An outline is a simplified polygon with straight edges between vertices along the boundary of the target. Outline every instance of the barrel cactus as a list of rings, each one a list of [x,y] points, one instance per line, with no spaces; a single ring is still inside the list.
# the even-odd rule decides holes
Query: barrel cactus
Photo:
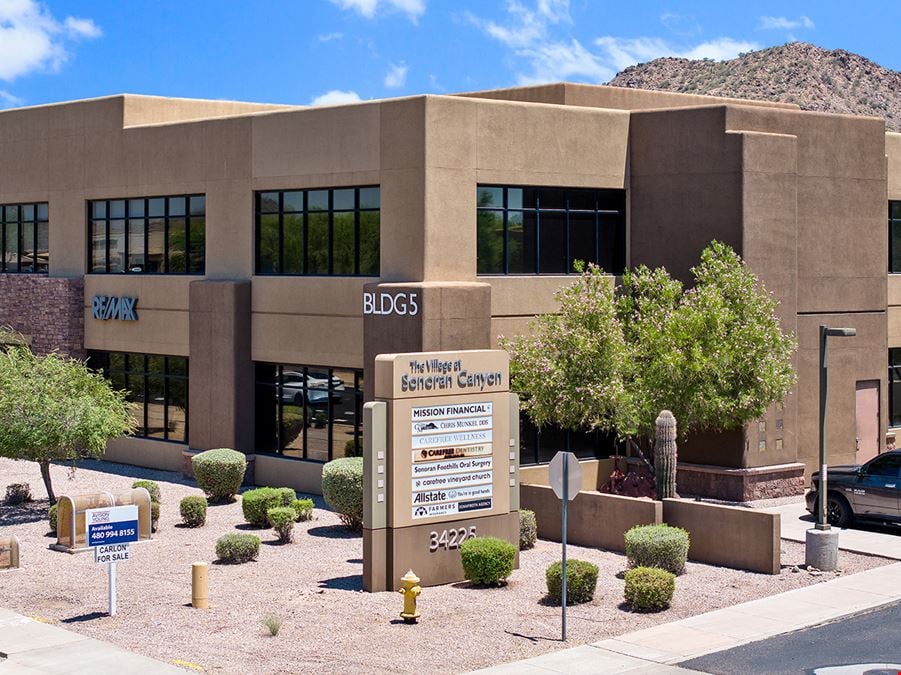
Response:
[[[667,410],[663,410],[656,419],[656,439],[654,454],[657,499],[678,497],[676,490],[677,450],[676,438],[677,434],[676,420],[673,414]]]

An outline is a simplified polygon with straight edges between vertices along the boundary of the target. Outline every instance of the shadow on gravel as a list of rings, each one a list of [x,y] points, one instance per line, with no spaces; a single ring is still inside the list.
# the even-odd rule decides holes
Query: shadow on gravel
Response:
[[[235,524],[235,529],[241,530],[258,531],[268,529],[268,528],[255,525],[247,523],[241,523],[236,525]]]
[[[27,524],[48,519],[49,504],[49,500],[39,500],[15,505],[8,505],[4,504],[0,505],[0,526],[13,526]]]
[[[67,618],[61,620],[61,623],[79,623],[107,617],[109,616],[106,612],[92,612],[90,613]]]
[[[341,577],[336,577],[319,581],[319,588],[323,588],[339,590],[358,591],[362,591],[362,575],[358,574],[356,575],[349,575]]]
[[[333,525],[331,526],[320,526],[311,528],[307,531],[309,535],[317,537],[345,539],[351,539],[362,538],[362,533],[353,531],[348,529],[342,525]]]
[[[345,562],[352,564],[363,564],[363,561],[364,562],[362,558],[351,558],[353,559],[349,559]]]
[[[503,631],[510,636],[527,640],[534,644],[541,642],[539,641],[556,642],[560,642],[563,640],[559,637],[534,636],[522,634],[507,630]]]

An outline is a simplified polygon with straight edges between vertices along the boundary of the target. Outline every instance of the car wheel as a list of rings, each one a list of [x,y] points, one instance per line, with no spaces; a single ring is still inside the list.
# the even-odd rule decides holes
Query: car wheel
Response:
[[[853,513],[847,501],[842,496],[838,495],[828,494],[826,509],[827,521],[830,525],[842,528],[847,527],[854,519]]]

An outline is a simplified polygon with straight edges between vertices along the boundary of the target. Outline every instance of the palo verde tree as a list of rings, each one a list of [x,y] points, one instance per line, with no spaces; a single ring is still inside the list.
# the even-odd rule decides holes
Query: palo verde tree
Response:
[[[702,430],[720,431],[738,428],[763,415],[770,404],[782,400],[796,382],[791,360],[796,347],[795,337],[782,331],[776,311],[777,302],[731,248],[714,240],[702,253],[700,264],[691,270],[696,284],[687,291],[663,269],[638,268],[625,274],[618,290],[597,266],[588,266],[576,283],[558,292],[559,312],[535,317],[530,334],[501,340],[511,357],[511,386],[523,396],[523,407],[537,424],[555,424],[572,429],[596,429],[614,433],[621,439],[636,439],[645,444],[654,436],[656,416],[663,410],[673,411],[681,438]]]
[[[84,363],[55,352],[40,357],[21,344],[8,344],[16,340],[6,340],[6,349],[0,349],[0,457],[37,462],[51,503],[57,502],[51,481],[50,466],[51,461],[73,461],[86,457],[100,458],[108,440],[134,430],[124,392],[114,390],[103,376],[88,369]]]

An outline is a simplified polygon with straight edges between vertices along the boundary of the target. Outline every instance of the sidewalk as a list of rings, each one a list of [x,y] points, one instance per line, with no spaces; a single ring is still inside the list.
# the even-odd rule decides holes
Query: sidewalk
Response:
[[[185,674],[184,670],[126,650],[102,641],[86,637],[65,629],[33,620],[5,609],[0,609],[0,673],[56,675],[69,674],[101,675],[126,673],[130,675],[159,674]]]
[[[602,641],[478,671],[493,674],[534,673],[667,673],[690,672],[673,665],[695,657],[724,650],[832,620],[890,603],[901,599],[901,562],[783,593]]]

